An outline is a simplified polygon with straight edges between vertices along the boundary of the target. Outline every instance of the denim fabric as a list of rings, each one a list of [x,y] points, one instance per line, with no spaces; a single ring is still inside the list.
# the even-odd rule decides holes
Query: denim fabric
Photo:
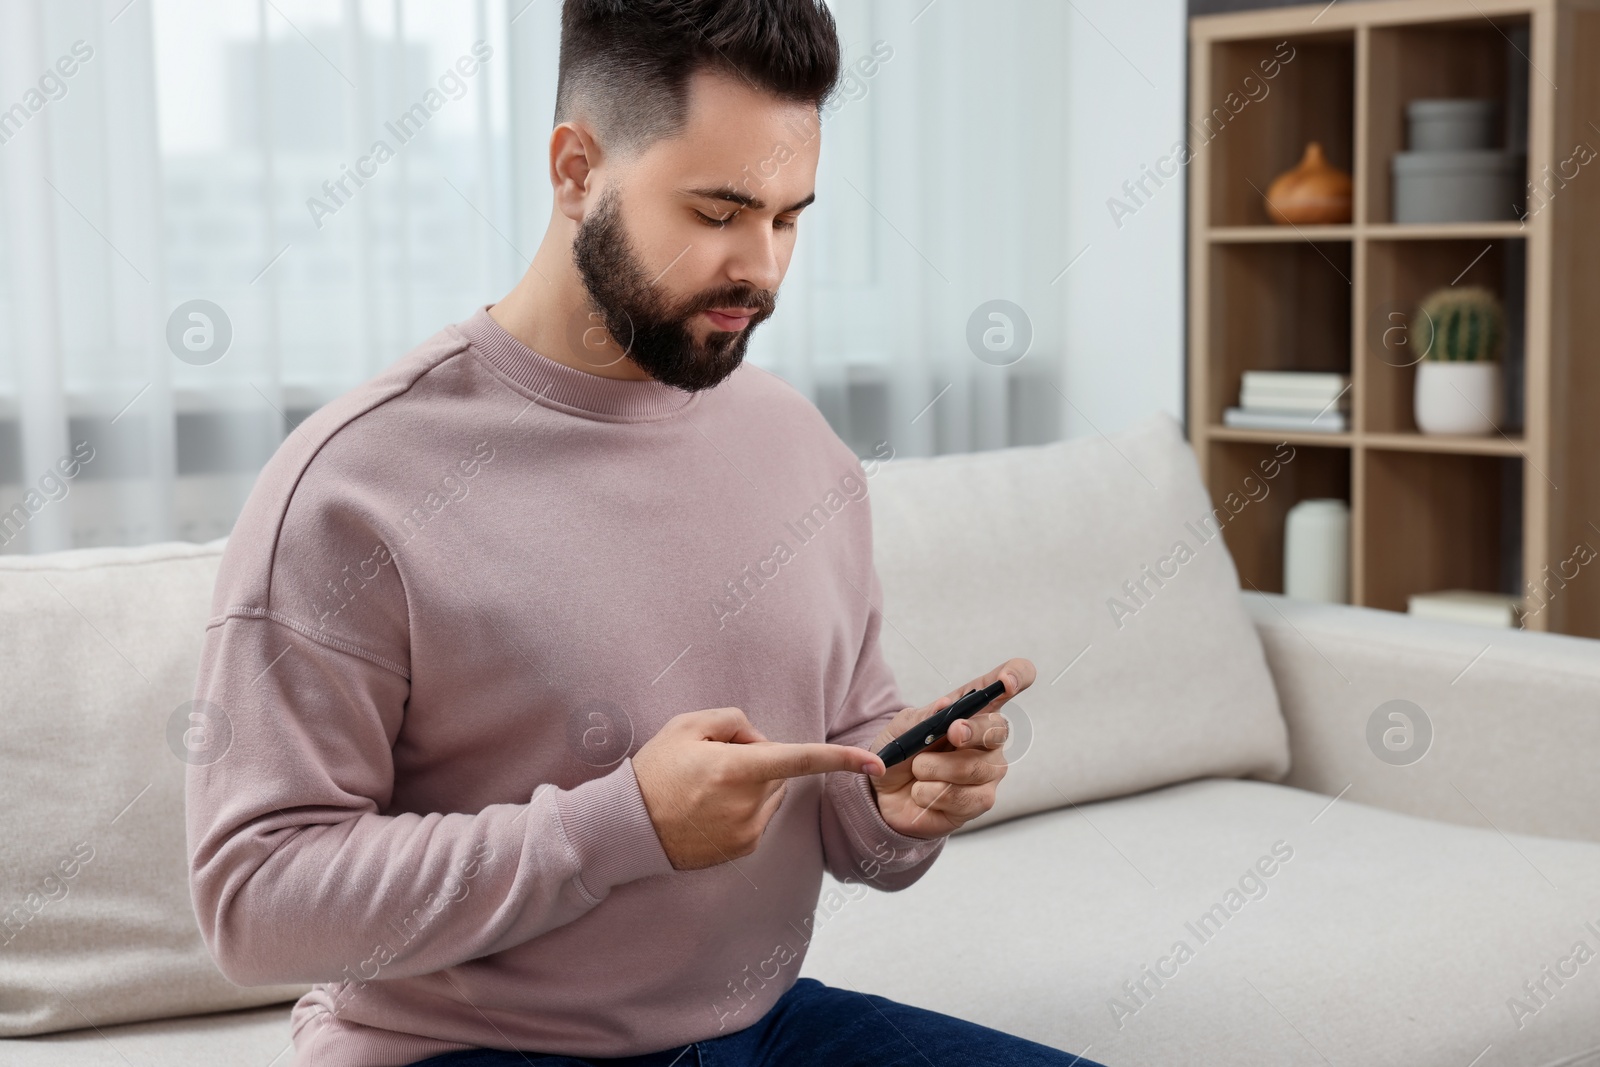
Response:
[[[905,1005],[879,996],[828,986],[812,978],[799,978],[766,1015],[744,1029],[694,1043],[636,1056],[607,1058],[482,1049],[459,1050],[418,1061],[410,1067],[727,1067],[1047,1067],[1102,1067],[1094,1061],[940,1013]]]

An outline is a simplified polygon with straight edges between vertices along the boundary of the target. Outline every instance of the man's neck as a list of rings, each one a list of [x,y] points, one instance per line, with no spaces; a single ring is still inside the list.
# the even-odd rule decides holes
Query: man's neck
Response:
[[[649,380],[649,375],[628,358],[613,341],[607,340],[604,348],[585,348],[574,351],[574,347],[603,334],[603,324],[590,308],[584,287],[571,262],[570,245],[564,252],[553,248],[547,239],[514,289],[489,309],[489,316],[511,335],[536,352],[552,360],[601,377],[625,380]]]

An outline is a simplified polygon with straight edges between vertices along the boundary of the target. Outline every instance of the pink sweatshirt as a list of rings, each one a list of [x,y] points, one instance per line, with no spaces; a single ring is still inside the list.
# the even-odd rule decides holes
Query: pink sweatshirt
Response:
[[[604,378],[546,359],[510,336],[482,308],[309,417],[277,448],[244,506],[221,560],[195,693],[208,704],[207,744],[186,770],[191,891],[203,937],[223,973],[238,984],[317,983],[293,1008],[294,1067],[387,1067],[470,1046],[616,1058],[687,1043],[751,1026],[793,984],[806,952],[824,871],[891,892],[917,881],[945,843],[900,835],[883,822],[867,776],[840,772],[795,779],[754,855],[697,871],[673,870],[643,804],[630,757],[674,714],[736,706],[770,739],[867,745],[904,702],[879,647],[881,590],[873,565],[865,471],[811,403],[780,378],[747,362],[709,392]]]

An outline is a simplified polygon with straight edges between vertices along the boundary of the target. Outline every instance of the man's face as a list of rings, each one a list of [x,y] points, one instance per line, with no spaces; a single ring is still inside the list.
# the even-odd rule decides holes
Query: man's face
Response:
[[[793,253],[798,217],[812,196],[820,142],[816,110],[759,93],[738,79],[702,71],[690,77],[689,122],[681,136],[658,142],[627,166],[625,183],[608,173],[599,202],[581,221],[573,246],[574,261],[594,308],[579,356],[600,363],[617,359],[604,334],[653,379],[690,391],[717,386],[742,362],[752,329],[774,313],[777,290]]]

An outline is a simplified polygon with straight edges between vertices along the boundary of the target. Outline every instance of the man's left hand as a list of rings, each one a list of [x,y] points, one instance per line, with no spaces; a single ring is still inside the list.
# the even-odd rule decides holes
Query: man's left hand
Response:
[[[1005,703],[1032,684],[1036,677],[1036,667],[1026,658],[1013,658],[980,678],[974,679],[924,707],[902,709],[873,740],[869,749],[876,753],[888,742],[973,689],[1004,681],[1005,691],[976,715],[953,722],[947,735],[912,758],[871,777],[880,811],[887,825],[903,835],[930,839],[947,834],[993,807],[997,784],[1008,770],[1003,748],[1009,735],[1009,723],[1000,712]]]

